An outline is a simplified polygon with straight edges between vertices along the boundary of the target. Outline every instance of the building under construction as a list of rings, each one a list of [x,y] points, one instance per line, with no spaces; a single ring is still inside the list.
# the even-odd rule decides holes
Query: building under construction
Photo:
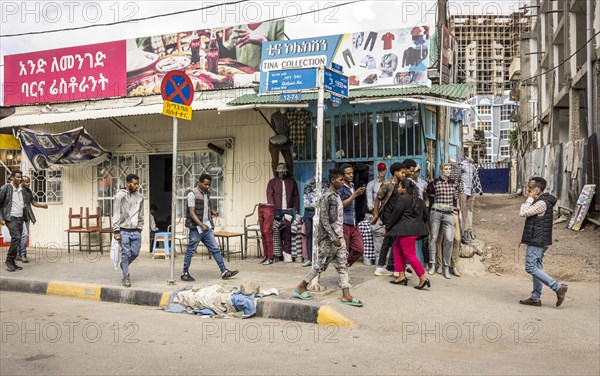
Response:
[[[504,90],[511,90],[511,83],[509,77],[509,69],[514,57],[518,55],[519,42],[522,34],[530,30],[530,21],[524,12],[516,12],[509,15],[455,15],[450,17],[449,25],[457,41],[459,49],[458,53],[459,81],[474,82],[474,95],[495,95],[502,96]]]

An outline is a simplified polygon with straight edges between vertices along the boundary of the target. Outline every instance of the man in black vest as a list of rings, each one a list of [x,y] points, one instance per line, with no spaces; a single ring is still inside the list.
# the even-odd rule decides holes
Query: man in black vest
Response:
[[[556,198],[548,193],[542,193],[546,187],[546,181],[540,177],[534,177],[529,180],[528,187],[529,197],[521,207],[520,212],[520,217],[526,217],[524,229],[521,242],[527,245],[526,254],[525,271],[533,276],[533,290],[530,298],[524,300],[520,300],[519,303],[524,305],[541,306],[540,297],[543,283],[556,292],[557,298],[556,306],[559,307],[564,300],[568,287],[566,284],[561,284],[548,275],[543,270],[543,258],[548,246],[552,244],[553,212],[553,207],[557,201]]]
[[[181,276],[181,280],[191,282],[196,281],[189,273],[192,256],[201,240],[212,255],[220,269],[222,279],[228,279],[238,274],[237,270],[230,271],[226,268],[219,248],[215,240],[213,232],[214,224],[212,220],[212,216],[217,215],[217,211],[212,210],[210,200],[209,191],[213,177],[207,174],[203,174],[198,178],[197,186],[190,191],[187,195],[187,206],[185,226],[189,228],[189,241],[184,259],[183,272]]]

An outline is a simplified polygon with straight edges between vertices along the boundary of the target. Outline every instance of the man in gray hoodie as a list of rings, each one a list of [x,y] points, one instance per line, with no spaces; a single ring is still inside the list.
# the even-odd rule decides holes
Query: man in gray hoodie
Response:
[[[139,255],[141,244],[141,234],[144,224],[143,195],[138,191],[139,187],[139,176],[130,173],[126,178],[127,188],[119,190],[115,196],[112,222],[113,224],[114,239],[121,241],[122,253],[122,259],[120,264],[123,274],[122,285],[126,287],[131,287],[130,281],[129,266]]]

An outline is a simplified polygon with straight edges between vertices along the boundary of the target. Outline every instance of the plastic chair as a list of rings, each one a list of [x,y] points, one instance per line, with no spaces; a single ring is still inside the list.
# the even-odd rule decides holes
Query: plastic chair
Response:
[[[252,213],[245,215],[244,220],[244,251],[247,256],[247,251],[249,239],[255,239],[257,242],[257,256],[260,257],[262,256],[261,241],[262,235],[261,237],[260,224],[256,223],[249,224],[249,218],[255,215],[257,209],[260,204],[256,204],[253,209]]]
[[[189,229],[182,223],[176,223],[176,228],[175,241],[179,243],[180,251],[182,253],[184,252],[183,243],[185,240],[187,246],[189,239]],[[172,226],[170,224],[167,228],[168,233],[171,234],[171,230]]]
[[[152,251],[153,255],[153,259],[158,256],[163,256],[167,259],[170,258],[170,250],[171,250],[169,241],[171,240],[171,232],[159,232],[155,234]],[[163,243],[162,247],[158,246],[159,241]]]

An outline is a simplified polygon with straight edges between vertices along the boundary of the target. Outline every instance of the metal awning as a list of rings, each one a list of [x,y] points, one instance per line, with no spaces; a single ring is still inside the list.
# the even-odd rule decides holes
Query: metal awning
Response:
[[[4,128],[75,121],[129,116],[142,115],[161,114],[163,109],[163,98],[159,95],[152,96],[108,99],[104,100],[46,105],[26,106],[16,107],[14,114],[0,120],[0,128]],[[225,105],[228,101],[233,100],[239,96],[244,96],[255,91],[250,89],[239,89],[197,92],[191,106],[194,111],[213,110]]]

